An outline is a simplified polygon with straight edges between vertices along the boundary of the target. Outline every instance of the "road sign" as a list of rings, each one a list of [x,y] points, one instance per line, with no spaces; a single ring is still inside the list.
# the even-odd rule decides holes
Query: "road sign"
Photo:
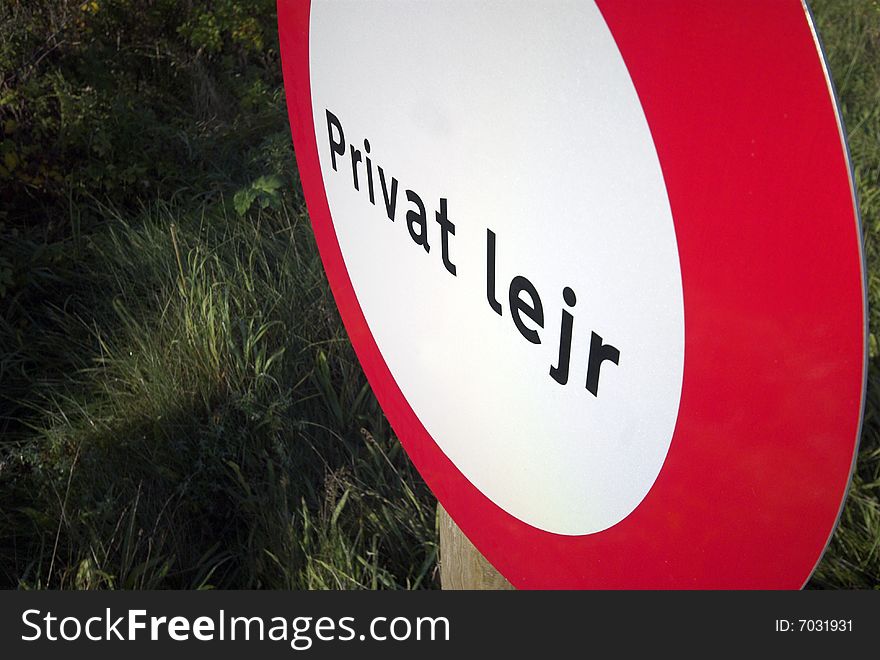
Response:
[[[279,1],[279,24],[285,83],[299,171],[322,260],[349,336],[376,395],[409,456],[452,517],[487,558],[517,587],[801,587],[814,568],[839,515],[857,446],[865,377],[865,295],[859,224],[840,119],[810,18],[800,2],[575,2],[571,3],[375,2]]]

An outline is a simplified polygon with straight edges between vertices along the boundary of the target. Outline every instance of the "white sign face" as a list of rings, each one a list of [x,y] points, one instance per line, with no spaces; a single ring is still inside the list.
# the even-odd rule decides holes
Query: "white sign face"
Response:
[[[356,295],[382,356],[412,409],[449,459],[479,490],[509,514],[541,530],[572,536],[600,532],[627,517],[649,492],[666,458],[678,414],[684,359],[684,325],[681,277],[675,231],[660,165],[640,102],[612,36],[594,3],[368,3],[352,1],[312,3],[310,34],[311,94],[321,171],[339,244]]]

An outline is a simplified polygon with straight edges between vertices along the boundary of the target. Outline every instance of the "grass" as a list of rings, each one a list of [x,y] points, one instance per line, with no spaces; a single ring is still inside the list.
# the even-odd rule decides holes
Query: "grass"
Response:
[[[254,212],[244,221],[219,203],[204,203],[196,212],[157,202],[130,219],[107,207],[105,227],[80,241],[76,271],[65,274],[66,291],[32,312],[42,332],[24,346],[28,354],[7,354],[4,372],[31,369],[39,361],[26,407],[32,415],[14,450],[5,452],[2,511],[4,583],[29,587],[199,587],[336,588],[417,587],[432,583],[436,552],[433,501],[403,455],[365,383],[336,316],[301,204]]]
[[[238,188],[223,175],[225,153],[237,168],[253,137],[228,130],[221,145],[211,145],[211,178],[196,173],[187,185],[132,205],[97,197],[73,197],[57,221],[65,230],[45,244],[23,234],[3,247],[12,263],[18,253],[28,255],[27,285],[0,300],[0,586],[24,588],[429,588],[438,586],[434,500],[402,452],[367,385],[342,329],[321,268],[297,183],[289,180],[294,166],[289,147],[274,140],[275,160],[254,160],[250,181],[267,174],[288,177],[282,191],[239,215],[232,200]],[[871,0],[827,0],[811,2],[830,60],[848,129],[865,227],[872,329],[880,317],[880,7]],[[864,431],[858,467],[840,525],[809,586],[820,588],[876,588],[880,581],[880,374],[874,336]],[[267,127],[286,123],[283,97],[276,95]]]

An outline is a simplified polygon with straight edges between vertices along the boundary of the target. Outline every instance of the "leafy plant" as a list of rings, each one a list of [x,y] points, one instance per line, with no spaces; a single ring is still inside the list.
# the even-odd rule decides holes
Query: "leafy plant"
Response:
[[[255,180],[248,186],[235,193],[233,202],[236,212],[241,216],[245,215],[255,204],[259,209],[278,208],[281,202],[281,189],[284,183],[280,176],[273,175],[261,176]]]

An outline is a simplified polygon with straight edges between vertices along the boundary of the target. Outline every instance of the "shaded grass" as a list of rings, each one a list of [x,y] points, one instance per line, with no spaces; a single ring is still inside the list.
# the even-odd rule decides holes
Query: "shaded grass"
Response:
[[[66,298],[46,302],[37,312],[41,346],[55,342],[54,354],[67,350],[62,371],[30,381],[28,430],[4,457],[3,474],[0,562],[6,584],[33,587],[193,587],[216,586],[292,588],[415,587],[432,584],[435,553],[433,501],[394,441],[343,335],[304,216],[297,206],[257,212],[246,219],[227,214],[222,203],[187,211],[157,203],[130,219],[104,206],[106,224],[85,241]]]

